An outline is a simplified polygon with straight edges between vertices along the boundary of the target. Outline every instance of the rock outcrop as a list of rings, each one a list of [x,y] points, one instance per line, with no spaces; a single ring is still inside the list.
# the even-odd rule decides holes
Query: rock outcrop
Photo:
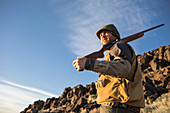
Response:
[[[100,106],[96,102],[96,97],[97,97],[95,85],[93,82],[92,84],[84,86],[80,85],[77,86],[73,88],[69,87],[65,89],[60,97],[58,98],[52,97],[54,98],[48,98],[45,102],[41,100],[35,101],[31,106],[31,104],[20,113],[66,113],[70,112],[75,113],[86,113],[90,112],[97,113]],[[169,93],[170,87],[170,82],[169,84],[170,78],[170,45],[167,46],[163,46],[151,51],[143,53],[143,55],[137,55],[138,60],[142,70],[143,81],[144,97],[145,95],[146,104],[148,105],[152,104],[155,100],[163,94],[168,93]],[[142,111],[145,112],[145,110]]]
[[[138,55],[138,60],[141,66],[142,70],[143,83],[144,87],[143,87],[146,101],[148,104],[153,102],[155,100],[160,96],[165,93],[168,93],[170,88],[169,79],[170,81],[170,45],[166,47],[165,46],[159,47],[159,48],[152,51],[147,52],[142,55]]]

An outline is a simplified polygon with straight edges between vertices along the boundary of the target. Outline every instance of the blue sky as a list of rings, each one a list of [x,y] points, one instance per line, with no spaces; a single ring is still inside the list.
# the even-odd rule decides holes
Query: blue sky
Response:
[[[50,97],[60,95],[66,87],[73,87],[80,84],[85,85],[97,80],[98,75],[92,72],[87,71],[81,72],[77,72],[73,67],[71,62],[79,56],[83,56],[100,49],[102,47],[95,33],[104,25],[112,23],[116,25],[120,33],[122,38],[135,33],[160,24],[164,23],[165,26],[147,33],[140,39],[139,39],[129,43],[135,50],[137,55],[157,48],[161,46],[166,46],[170,44],[169,32],[170,30],[170,7],[169,9],[170,1],[168,0],[16,0],[0,0],[0,76],[0,112],[7,113],[17,113],[22,110],[30,104],[31,104],[36,100],[41,99],[45,100]]]

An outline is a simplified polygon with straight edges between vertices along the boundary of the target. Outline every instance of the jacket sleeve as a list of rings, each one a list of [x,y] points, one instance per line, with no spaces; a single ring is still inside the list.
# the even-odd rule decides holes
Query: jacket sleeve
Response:
[[[125,43],[118,43],[114,45],[109,52],[109,53],[106,57],[109,55],[111,56],[109,57],[113,57],[113,59],[109,61],[107,61],[103,60],[103,61],[92,59],[87,59],[85,66],[86,71],[87,70],[90,70],[99,74],[114,76],[125,77],[127,77],[129,72],[130,72],[131,66],[131,59],[132,55],[130,50],[127,44]]]

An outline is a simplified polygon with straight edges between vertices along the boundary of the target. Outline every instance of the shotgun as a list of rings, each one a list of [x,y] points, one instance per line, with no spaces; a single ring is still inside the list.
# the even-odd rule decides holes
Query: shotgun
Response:
[[[119,42],[126,42],[126,43],[137,39],[142,37],[144,34],[144,33],[157,28],[165,25],[163,24],[156,26],[148,29],[135,34],[131,35],[119,40]],[[104,56],[104,51],[108,50],[108,49],[114,45],[114,43],[115,43],[117,42],[112,42],[112,43],[105,45],[98,51],[97,51],[85,56],[87,58],[94,58],[92,59],[103,58]]]

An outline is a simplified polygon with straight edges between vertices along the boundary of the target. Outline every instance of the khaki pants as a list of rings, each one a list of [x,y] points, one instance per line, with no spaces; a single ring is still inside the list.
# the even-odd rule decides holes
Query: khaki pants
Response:
[[[104,106],[101,105],[100,109],[100,113],[138,113],[140,112],[133,111],[127,108],[122,108],[118,107],[116,108],[112,108],[112,106],[106,106],[108,107]]]

